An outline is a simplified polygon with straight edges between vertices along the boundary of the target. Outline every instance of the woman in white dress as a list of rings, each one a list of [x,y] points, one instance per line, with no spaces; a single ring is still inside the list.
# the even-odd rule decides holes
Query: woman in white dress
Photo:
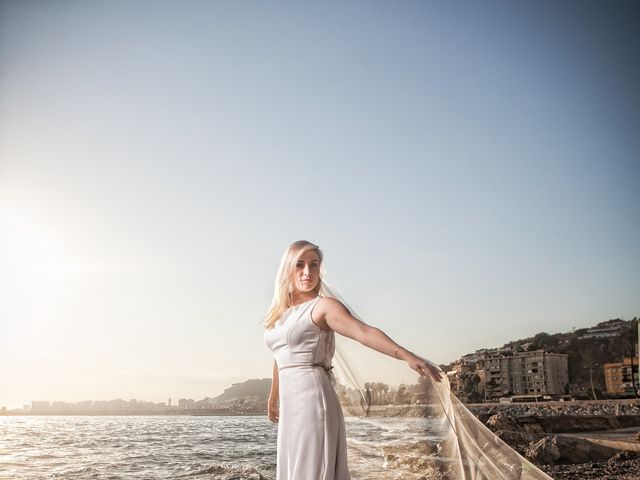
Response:
[[[318,246],[306,241],[297,241],[290,245],[284,253],[276,276],[274,297],[265,321],[265,343],[274,353],[273,378],[268,405],[268,418],[278,424],[277,455],[277,480],[347,480],[351,478],[348,470],[344,418],[330,377],[331,363],[335,350],[334,331],[377,351],[405,362],[420,375],[440,381],[441,377],[437,368],[396,343],[383,332],[353,317],[345,306],[336,299],[319,296],[322,287],[321,268],[323,255]]]

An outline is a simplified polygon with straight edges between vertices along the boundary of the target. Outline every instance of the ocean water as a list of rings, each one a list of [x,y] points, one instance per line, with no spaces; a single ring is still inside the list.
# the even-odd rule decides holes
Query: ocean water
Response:
[[[275,479],[277,426],[261,416],[8,416],[0,417],[0,479],[114,479],[252,480]],[[385,471],[385,460],[380,452],[380,444],[391,445],[409,440],[414,431],[423,434],[430,429],[429,419],[362,419],[347,417],[349,464],[354,479],[381,478]]]

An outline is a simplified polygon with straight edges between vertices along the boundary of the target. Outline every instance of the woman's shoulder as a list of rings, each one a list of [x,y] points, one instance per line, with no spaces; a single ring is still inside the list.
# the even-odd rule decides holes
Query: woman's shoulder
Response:
[[[341,309],[346,308],[345,305],[338,300],[332,297],[325,296],[321,296],[316,303],[316,308],[324,309],[326,310]]]

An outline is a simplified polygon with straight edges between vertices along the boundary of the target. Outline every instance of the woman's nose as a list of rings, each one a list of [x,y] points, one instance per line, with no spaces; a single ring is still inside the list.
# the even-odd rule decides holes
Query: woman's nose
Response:
[[[309,274],[309,266],[307,265],[306,264],[303,271],[306,276],[310,275]]]

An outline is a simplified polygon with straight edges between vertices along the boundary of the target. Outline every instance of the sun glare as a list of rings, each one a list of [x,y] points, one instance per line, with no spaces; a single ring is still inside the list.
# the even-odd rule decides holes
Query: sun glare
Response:
[[[68,263],[59,239],[42,225],[38,225],[22,212],[12,209],[1,207],[0,212],[0,268],[0,287],[6,296],[4,307],[8,309],[8,319],[21,320],[22,315],[30,311],[37,305],[42,305],[55,298],[68,271],[67,267]]]

